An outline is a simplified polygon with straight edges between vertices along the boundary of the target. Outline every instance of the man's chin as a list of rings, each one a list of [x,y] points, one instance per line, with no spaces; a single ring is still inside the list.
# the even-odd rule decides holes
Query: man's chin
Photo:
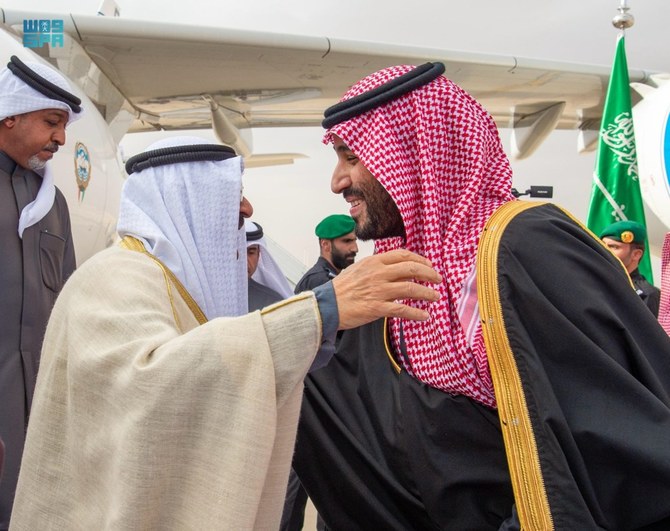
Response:
[[[373,233],[372,235],[372,231],[366,226],[357,224],[355,228],[355,233],[358,239],[362,241],[369,241],[377,237]]]
[[[28,168],[34,171],[38,171],[44,169],[48,161],[40,158],[36,154],[28,159]]]

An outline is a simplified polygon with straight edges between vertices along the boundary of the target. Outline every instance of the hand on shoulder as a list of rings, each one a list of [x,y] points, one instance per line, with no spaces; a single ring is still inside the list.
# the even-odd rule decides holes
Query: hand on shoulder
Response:
[[[436,290],[418,283],[418,281],[440,284],[443,278],[432,268],[429,260],[407,250],[396,250],[365,258],[346,268],[332,281],[338,307],[340,329],[347,329],[357,327],[382,317],[397,317],[415,320],[426,320],[429,316],[426,311],[395,302],[402,299],[437,301],[440,296]]]

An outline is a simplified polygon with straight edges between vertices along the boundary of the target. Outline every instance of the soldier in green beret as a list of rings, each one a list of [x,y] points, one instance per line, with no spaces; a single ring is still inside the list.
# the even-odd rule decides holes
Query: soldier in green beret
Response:
[[[349,215],[335,214],[326,217],[315,227],[315,234],[319,238],[320,256],[315,265],[307,271],[297,284],[295,290],[296,294],[305,291],[310,290],[331,280],[343,269],[354,263],[355,257],[358,252],[357,241],[354,231],[356,223]]]
[[[628,273],[638,294],[643,301],[656,317],[658,317],[660,298],[660,290],[648,282],[644,276],[638,271],[638,266],[645,252],[646,230],[644,226],[638,222],[626,220],[613,223],[602,230],[599,236],[611,251],[620,259]]]

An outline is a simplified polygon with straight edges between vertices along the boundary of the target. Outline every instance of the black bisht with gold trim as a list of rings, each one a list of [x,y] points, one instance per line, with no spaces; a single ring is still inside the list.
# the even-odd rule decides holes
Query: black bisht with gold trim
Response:
[[[557,206],[512,202],[499,209],[487,223],[478,254],[478,291],[489,360],[517,508],[523,529],[670,529],[670,339],[634,291],[624,268],[600,242]]]
[[[401,370],[390,349],[384,321],[345,331],[339,349],[328,365],[307,375],[293,466],[329,528],[355,530],[492,529],[545,531],[670,529],[670,340],[634,290],[624,267],[601,242],[564,211],[554,205],[513,201],[503,206],[491,217],[481,237],[477,264],[478,298],[498,409],[492,410],[464,396],[445,393],[416,380]]]

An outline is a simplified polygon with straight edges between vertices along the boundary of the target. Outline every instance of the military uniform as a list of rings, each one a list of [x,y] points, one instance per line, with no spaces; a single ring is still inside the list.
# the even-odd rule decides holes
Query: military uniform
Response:
[[[315,235],[320,239],[332,240],[341,237],[354,231],[355,225],[354,219],[347,215],[337,214],[326,216],[315,228]],[[295,287],[295,294],[312,289],[317,286],[324,284],[337,276],[338,272],[325,258],[319,257],[315,265],[305,273]]]
[[[630,275],[632,281],[638,294],[642,300],[652,312],[654,316],[658,317],[660,301],[660,290],[648,282],[644,276],[640,274],[639,270],[635,269]]]
[[[335,272],[330,263],[324,257],[319,257],[315,265],[306,272],[296,285],[294,292],[297,294],[304,291],[310,290],[317,286],[324,284],[337,276],[337,272]]]
[[[601,231],[599,236],[601,239],[606,237],[627,244],[639,244],[644,246],[646,241],[647,235],[645,227],[638,222],[627,220],[612,223]],[[647,281],[647,279],[640,273],[638,268],[629,273],[630,278],[637,293],[656,318],[658,317],[660,301],[660,290]]]

